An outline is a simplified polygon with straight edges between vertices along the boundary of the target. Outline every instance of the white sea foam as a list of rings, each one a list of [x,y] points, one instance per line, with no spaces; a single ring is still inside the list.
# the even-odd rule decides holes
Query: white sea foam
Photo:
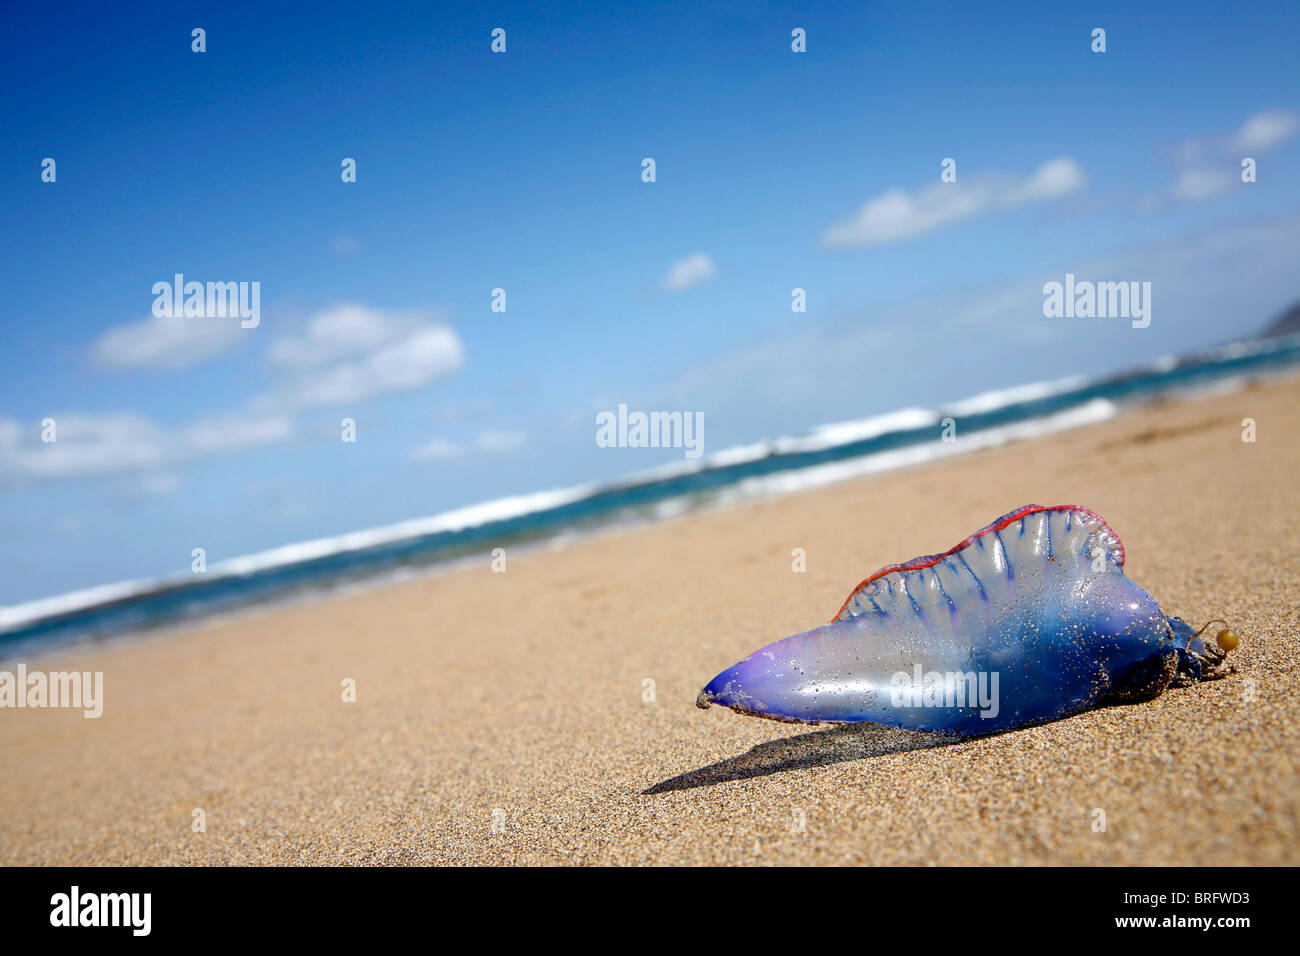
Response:
[[[784,436],[741,445],[731,446],[692,461],[677,461],[635,472],[614,483],[613,487],[630,486],[669,479],[698,472],[746,464],[773,456],[821,451],[871,439],[895,431],[903,431],[937,425],[941,417],[934,411],[921,408],[905,408],[862,418],[813,426],[808,434],[800,436]]]
[[[716,500],[725,504],[753,498],[798,492],[862,476],[921,464],[985,448],[1105,421],[1117,415],[1118,407],[1109,400],[1098,398],[1076,407],[1048,416],[975,432],[951,443],[935,442],[909,446],[801,469],[748,478],[718,493]]]
[[[943,411],[955,418],[991,412],[1013,405],[1047,398],[1077,390],[1087,384],[1089,380],[1083,376],[1072,376],[1056,380],[1024,384],[1002,389],[987,391],[968,398],[949,403],[943,407]]]
[[[820,425],[807,438],[793,439],[794,451],[814,451],[867,440],[890,432],[911,430],[938,424],[940,417],[934,410],[912,407],[864,418]]]
[[[245,575],[344,553],[382,546],[441,532],[454,532],[481,525],[553,509],[588,497],[596,490],[596,486],[588,484],[496,499],[452,510],[428,517],[410,520],[391,525],[288,545],[233,559],[214,565],[208,573],[215,576]]]
[[[500,498],[444,512],[436,515],[386,526],[290,544],[212,564],[202,576],[207,581],[238,576],[245,576],[339,554],[381,546],[440,532],[453,532],[480,525],[549,510],[590,496],[597,486],[584,485]],[[195,574],[183,572],[175,575],[105,585],[0,608],[0,634],[48,619],[152,593],[195,583]]]
[[[164,583],[163,579],[140,579],[97,586],[9,606],[0,607],[0,633],[33,623],[40,620],[112,603],[158,590]]]

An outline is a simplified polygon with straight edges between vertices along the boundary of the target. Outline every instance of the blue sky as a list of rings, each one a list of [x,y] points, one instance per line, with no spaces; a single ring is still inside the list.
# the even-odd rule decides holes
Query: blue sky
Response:
[[[7,294],[0,308],[0,605],[116,580],[184,571],[196,546],[213,562],[280,544],[398,521],[500,496],[606,478],[681,458],[681,450],[597,448],[594,415],[617,406],[703,412],[706,452],[818,425],[1069,374],[1092,374],[1250,334],[1300,295],[1300,100],[1295,63],[1300,17],[1294,4],[1055,5],[869,4],[856,11],[780,4],[526,5],[165,4],[0,6],[0,269]],[[1091,279],[1153,282],[1152,324],[1043,318],[1041,286],[1069,272]],[[249,330],[228,319],[153,320],[153,284],[180,272],[195,280],[260,282],[261,324]],[[1242,157],[1257,160],[1258,182],[1240,182]],[[807,289],[807,313],[790,311],[792,288]],[[357,159],[357,182],[340,181],[342,158]],[[339,441],[342,418],[357,421],[357,442]],[[945,157],[956,159],[957,183],[939,183]],[[207,52],[191,52],[191,28],[206,29]],[[506,53],[489,51],[493,27],[506,29]],[[793,28],[807,31],[807,53],[790,51]],[[1106,29],[1107,52],[1090,51],[1093,28]],[[57,441],[40,442],[42,419],[56,420]],[[642,182],[642,158],[655,158],[657,182]],[[57,181],[41,182],[43,158],[56,160]],[[506,289],[506,312],[490,311],[496,287]]]

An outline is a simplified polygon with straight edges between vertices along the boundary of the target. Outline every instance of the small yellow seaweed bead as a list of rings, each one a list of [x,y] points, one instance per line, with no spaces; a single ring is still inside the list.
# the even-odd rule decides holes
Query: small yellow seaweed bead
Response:
[[[1232,651],[1239,645],[1239,637],[1231,630],[1226,628],[1219,631],[1216,640],[1219,647],[1225,651]]]

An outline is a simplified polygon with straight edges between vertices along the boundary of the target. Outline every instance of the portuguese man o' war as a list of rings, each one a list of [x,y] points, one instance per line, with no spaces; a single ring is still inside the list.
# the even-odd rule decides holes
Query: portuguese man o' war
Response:
[[[1028,505],[1005,515],[946,552],[883,568],[857,586],[831,623],[765,646],[714,678],[698,695],[698,707],[720,704],[743,714],[806,723],[870,722],[910,729],[965,735],[996,732],[1061,718],[1101,705],[1154,699],[1169,687],[1224,677],[1234,669],[1224,659],[1239,641],[1225,625],[1213,644],[1178,617],[1167,616],[1153,597],[1124,576],[1124,545],[1103,519],[1086,507]]]

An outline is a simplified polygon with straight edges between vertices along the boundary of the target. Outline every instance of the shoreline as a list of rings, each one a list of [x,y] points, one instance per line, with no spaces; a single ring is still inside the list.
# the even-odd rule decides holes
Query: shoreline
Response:
[[[982,430],[946,449],[929,445],[911,445],[750,477],[708,492],[685,492],[624,513],[616,511],[603,520],[561,528],[535,536],[513,537],[507,532],[497,543],[519,554],[561,548],[586,539],[620,534],[684,517],[815,490],[871,475],[935,465],[950,457],[1041,438],[1134,414],[1145,408],[1230,394],[1252,387],[1300,380],[1300,368],[1285,367],[1257,371],[1174,388],[1160,394],[1117,402],[1095,399],[1057,412]],[[241,605],[200,610],[183,617],[166,617],[126,629],[59,636],[13,637],[23,626],[0,631],[0,663],[155,636],[297,606],[337,595],[367,591],[410,580],[420,580],[469,569],[484,558],[478,552],[460,549],[447,557],[345,573],[254,596]],[[59,603],[100,592],[130,592],[124,597],[33,618],[32,626],[54,625],[77,616],[132,605],[135,600],[187,589],[189,576],[175,575],[171,577],[114,582],[0,609],[0,614]],[[436,515],[289,545],[228,560],[213,567],[211,581],[192,585],[197,589],[247,576],[249,569],[275,554],[320,549],[324,544],[350,538],[386,538],[406,527],[440,522],[449,515],[485,508],[494,502],[485,502]],[[521,495],[501,501],[535,497],[572,496],[582,485]],[[274,566],[283,571],[312,562],[306,559]],[[635,485],[634,475],[606,486]],[[1018,388],[1054,385],[1058,390],[1067,380]],[[979,395],[965,401],[978,404],[987,395]],[[647,478],[663,468],[645,471]]]
[[[1300,863],[1300,720],[1288,704],[1298,665],[1300,526],[1300,381],[1290,377],[1224,394],[1145,406],[1096,424],[805,490],[699,511],[514,555],[505,575],[474,567],[375,587],[116,644],[69,648],[48,660],[105,674],[105,713],[0,709],[0,861],[7,864],[584,863],[1221,864]],[[1243,637],[1234,677],[1005,734],[953,742],[868,724],[824,728],[773,723],[695,707],[697,689],[713,674],[766,642],[828,620],[853,585],[876,568],[946,548],[989,521],[1026,503],[1086,505],[1104,516],[1126,542],[1129,577],[1189,622],[1224,616]],[[1258,441],[1241,442],[1242,418],[1258,421]],[[791,572],[792,549],[806,551],[807,572]],[[356,703],[341,702],[342,680],[356,680]],[[191,831],[192,810],[204,809],[206,833]]]

